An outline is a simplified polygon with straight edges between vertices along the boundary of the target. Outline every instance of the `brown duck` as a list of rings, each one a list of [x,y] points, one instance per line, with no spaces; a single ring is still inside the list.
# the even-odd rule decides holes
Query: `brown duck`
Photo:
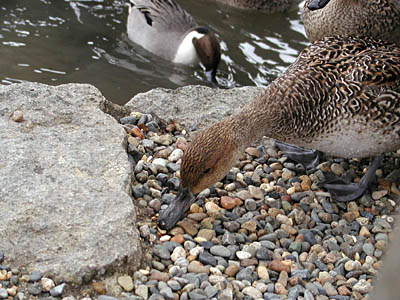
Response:
[[[318,40],[326,36],[341,35],[355,35],[374,38],[395,43],[400,47],[400,0],[306,0],[302,13],[302,18],[307,36],[311,42]]]
[[[400,146],[400,49],[392,44],[368,38],[347,37],[342,36],[326,38],[316,42],[301,52],[296,61],[279,77],[266,87],[264,91],[238,113],[226,118],[204,130],[193,140],[184,154],[180,168],[181,184],[177,196],[167,209],[161,213],[158,223],[161,228],[171,229],[189,208],[197,193],[221,180],[239,158],[245,147],[264,136],[302,147],[317,149],[333,156],[348,157],[366,157],[379,155],[384,152],[397,150]],[[380,162],[379,156],[358,185],[341,189],[340,184],[335,186],[337,194],[344,193],[342,201],[346,201],[346,194],[351,193],[362,194]]]

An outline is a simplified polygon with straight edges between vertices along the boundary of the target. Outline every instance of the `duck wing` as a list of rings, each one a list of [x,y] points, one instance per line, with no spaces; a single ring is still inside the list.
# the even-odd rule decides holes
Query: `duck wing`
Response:
[[[191,15],[185,11],[182,7],[172,0],[130,0],[132,7],[136,9],[143,15],[145,19],[147,24],[155,29],[159,32],[176,32],[183,33],[192,28],[197,26],[197,24]]]

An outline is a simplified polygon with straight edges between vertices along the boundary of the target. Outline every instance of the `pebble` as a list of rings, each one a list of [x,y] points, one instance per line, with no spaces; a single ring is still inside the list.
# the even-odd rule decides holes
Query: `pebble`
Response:
[[[378,200],[382,198],[388,194],[388,191],[386,190],[380,190],[372,192],[372,197],[374,200]]]
[[[252,257],[251,253],[244,251],[238,251],[237,250],[236,255],[240,260],[248,259]]]
[[[7,299],[8,297],[8,293],[6,289],[4,288],[0,288],[0,298],[3,299]]]
[[[363,294],[368,293],[370,291],[371,287],[371,283],[369,282],[364,279],[360,279],[352,288],[353,291],[359,292]]]
[[[54,289],[55,285],[54,281],[48,278],[43,277],[42,279],[41,277],[41,282],[42,290],[46,292],[49,292],[53,287]]]
[[[170,257],[173,262],[175,262],[180,258],[185,258],[186,256],[186,250],[182,247],[176,247],[173,251],[173,252]]]
[[[141,284],[139,285],[135,288],[135,291],[136,295],[140,296],[141,297],[145,300],[147,300],[149,296],[149,293],[148,286]]]
[[[215,245],[217,246],[212,246],[210,249],[211,254],[216,255],[214,256],[229,257],[231,256],[231,253],[229,249],[223,246]]]
[[[220,202],[221,206],[226,209],[229,210],[230,210],[242,204],[242,200],[241,200],[238,198],[234,198],[226,196],[222,196]]]
[[[262,293],[254,287],[250,286],[243,289],[243,294],[247,295],[254,299],[257,299],[262,298]]]
[[[175,227],[167,232],[158,230],[155,224],[157,216],[173,200],[180,183],[179,167],[187,145],[186,134],[178,123],[163,125],[155,118],[148,114],[134,114],[128,119],[120,120],[129,126],[142,122],[147,131],[138,128],[128,133],[129,152],[135,160],[132,190],[135,202],[140,209],[148,210],[138,229],[143,242],[150,250],[146,255],[142,272],[119,276],[117,281],[124,294],[120,299],[139,300],[197,300],[204,299],[221,300],[280,299],[335,300],[363,299],[370,291],[372,281],[380,269],[381,259],[387,247],[394,224],[391,214],[398,197],[396,189],[383,182],[394,167],[390,163],[380,169],[378,188],[372,186],[372,194],[365,194],[358,199],[347,203],[335,202],[320,184],[325,178],[324,172],[331,172],[337,176],[360,174],[364,171],[357,160],[333,159],[321,163],[317,168],[306,173],[303,167],[278,154],[274,148],[269,146],[247,148],[236,166],[219,182],[200,193],[188,213]],[[26,274],[18,274],[16,284],[27,284],[28,289],[24,298],[28,299],[36,294],[39,298],[49,289],[51,297],[60,297],[64,291],[65,284],[54,286],[42,284],[48,280],[40,275],[32,279],[33,271],[25,282]],[[0,275],[6,279],[1,281],[0,293],[21,292],[17,289],[11,291],[12,273],[0,268]],[[110,296],[100,295],[107,293],[102,282],[91,284],[100,300],[117,299]],[[0,250],[0,265],[3,261],[4,254]],[[14,297],[24,299],[20,293]]]
[[[58,297],[61,296],[66,285],[67,284],[63,283],[61,284],[56,286],[50,290],[50,295],[54,297]]]
[[[124,289],[124,291],[130,292],[131,291],[135,288],[134,287],[133,281],[131,276],[126,275],[124,276],[119,276],[117,279],[118,284]]]
[[[12,117],[13,121],[18,122],[22,122],[24,119],[22,111],[18,110],[17,110],[13,112]]]
[[[33,282],[39,281],[41,279],[42,275],[40,271],[34,270],[36,271],[32,271],[29,276],[29,280]]]

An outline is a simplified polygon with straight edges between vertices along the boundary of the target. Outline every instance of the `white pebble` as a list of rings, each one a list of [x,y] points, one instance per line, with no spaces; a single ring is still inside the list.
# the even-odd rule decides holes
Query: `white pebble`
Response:
[[[186,252],[184,248],[182,247],[176,247],[171,255],[171,260],[174,262],[180,258],[185,258],[186,256]]]
[[[43,277],[42,279],[41,277],[41,281],[42,289],[47,292],[49,292],[54,286],[55,288],[55,284],[54,281],[48,278]]]
[[[236,255],[240,260],[247,259],[251,258],[252,255],[249,253],[245,251],[238,251],[237,250]]]
[[[181,159],[182,155],[183,155],[183,151],[180,149],[176,149],[169,155],[168,159],[169,161],[174,162],[179,161],[177,160]]]
[[[189,251],[189,254],[192,256],[197,257],[200,253],[204,251],[204,248],[199,246],[197,246],[195,247]]]

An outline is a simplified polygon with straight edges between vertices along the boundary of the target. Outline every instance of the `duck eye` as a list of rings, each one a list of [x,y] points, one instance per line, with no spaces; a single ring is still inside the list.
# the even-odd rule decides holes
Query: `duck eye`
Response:
[[[208,169],[204,170],[203,174],[208,174],[210,172],[211,168],[206,168]]]

